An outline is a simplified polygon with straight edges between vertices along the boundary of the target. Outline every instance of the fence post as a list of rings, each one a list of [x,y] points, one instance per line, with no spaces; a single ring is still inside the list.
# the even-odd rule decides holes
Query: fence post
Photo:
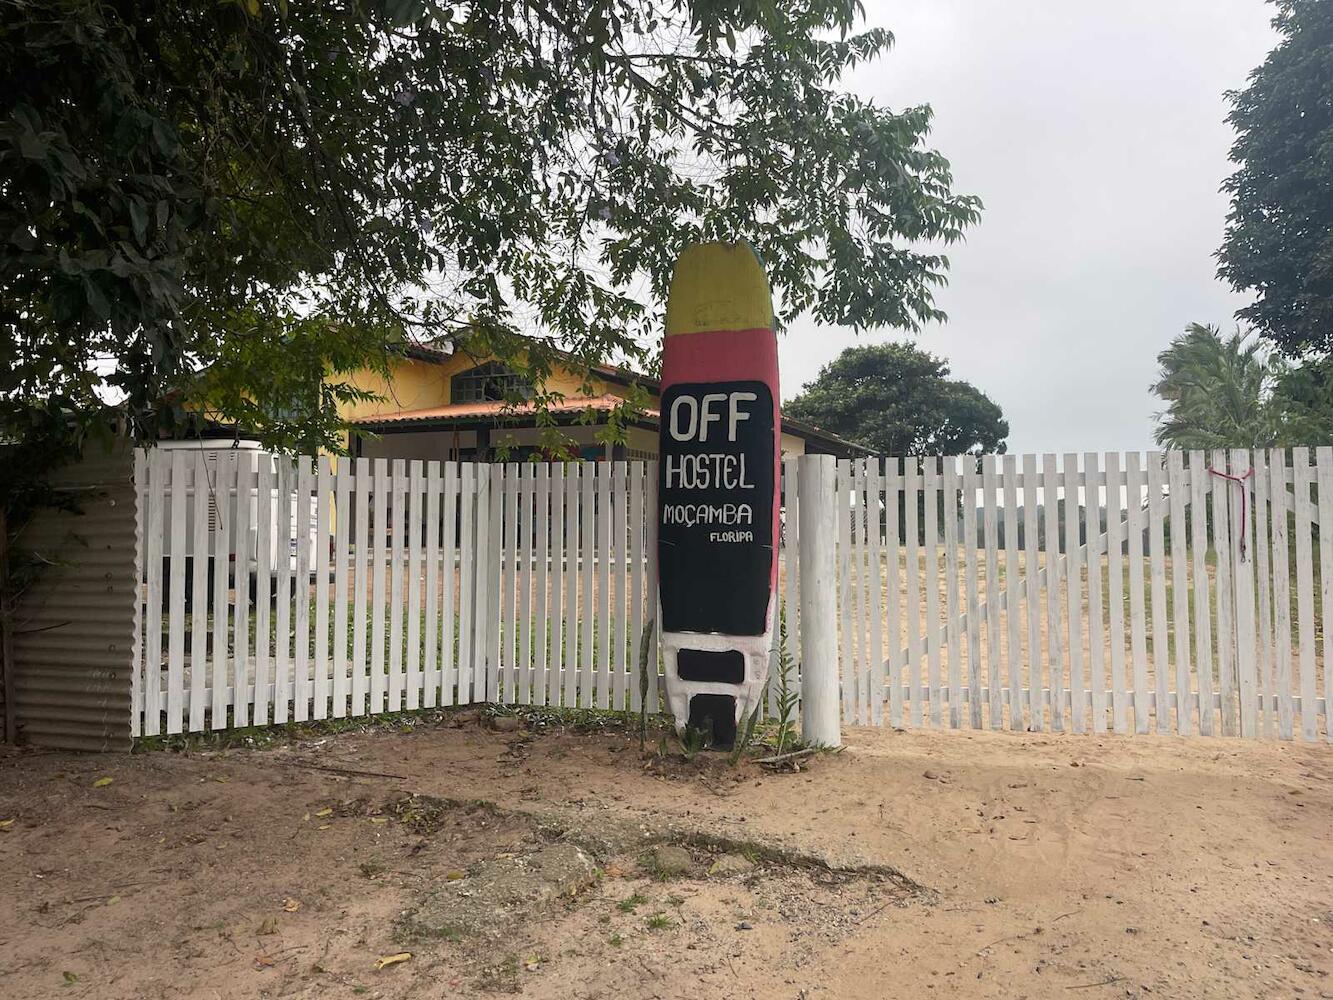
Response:
[[[837,507],[835,486],[836,462],[831,455],[808,455],[798,458],[799,507],[798,512],[799,560],[802,577],[800,583],[802,735],[805,741],[830,746],[841,746],[838,662],[838,640],[836,622],[837,592],[835,548]]]

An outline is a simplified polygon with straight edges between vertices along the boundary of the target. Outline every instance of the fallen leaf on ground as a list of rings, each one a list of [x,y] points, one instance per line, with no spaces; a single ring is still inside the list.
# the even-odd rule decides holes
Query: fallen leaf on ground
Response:
[[[332,815],[333,811],[331,807],[327,807],[318,811],[314,815],[317,817],[326,817]]]
[[[384,824],[388,823],[388,817],[372,817],[371,820],[372,824]]]
[[[15,818],[8,818],[10,819],[0,820],[0,829],[9,829],[15,822]]]
[[[282,908],[286,912],[293,913],[299,911],[301,907],[300,901],[292,898],[284,898]]]
[[[396,964],[407,961],[412,957],[412,953],[408,952],[401,952],[395,954],[384,956],[376,960],[375,967],[377,971],[382,970],[387,967]]]
[[[256,933],[259,935],[264,936],[276,934],[278,930],[278,925],[276,920],[272,918],[266,918],[259,926]]]
[[[465,877],[465,873],[459,870],[451,870],[446,872],[445,877],[447,881],[455,881],[463,879]]]
[[[106,776],[98,779],[94,782],[92,787],[97,788],[104,787],[112,784],[114,779],[110,776]]]

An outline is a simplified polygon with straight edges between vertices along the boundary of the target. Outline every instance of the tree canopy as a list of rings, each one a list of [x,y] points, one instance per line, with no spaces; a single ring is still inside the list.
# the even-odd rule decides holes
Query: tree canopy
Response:
[[[1257,299],[1237,314],[1286,353],[1299,357],[1333,350],[1333,5],[1323,0],[1275,0],[1278,12],[1273,22],[1282,39],[1263,64],[1252,72],[1246,89],[1228,94],[1232,107],[1228,120],[1238,133],[1230,158],[1240,167],[1223,185],[1232,203],[1224,241],[1219,254],[1220,274],[1239,290],[1254,290]]]
[[[926,145],[930,108],[885,109],[838,90],[841,73],[890,49],[889,32],[858,29],[858,0],[799,0],[785,4],[708,0],[471,0],[340,0],[156,0],[0,0],[0,61],[6,76],[0,103],[0,350],[0,438],[21,439],[31,425],[95,413],[110,392],[136,434],[150,440],[202,402],[275,447],[337,447],[336,403],[357,393],[339,374],[385,361],[401,345],[467,331],[475,346],[524,368],[539,385],[559,348],[580,360],[652,363],[672,261],[686,241],[747,239],[766,261],[781,323],[806,312],[824,323],[914,329],[941,316],[932,296],[949,263],[939,251],[978,218],[979,201],[953,192],[948,161]]]
[[[850,347],[820,371],[802,393],[783,407],[784,413],[862,444],[881,455],[899,456],[1003,453],[1009,428],[998,405],[970,383],[949,378],[948,363],[905,342]]]

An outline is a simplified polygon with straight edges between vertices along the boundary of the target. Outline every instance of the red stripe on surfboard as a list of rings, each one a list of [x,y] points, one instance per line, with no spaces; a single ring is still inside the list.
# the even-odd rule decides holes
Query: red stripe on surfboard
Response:
[[[770,591],[775,590],[778,577],[777,547],[780,536],[781,428],[777,346],[775,333],[769,327],[730,331],[712,331],[666,336],[664,340],[662,375],[662,391],[676,384],[718,382],[744,380],[763,381],[769,388],[773,399],[774,453],[774,482],[772,512],[774,548],[770,574]],[[664,412],[661,419],[669,419]]]

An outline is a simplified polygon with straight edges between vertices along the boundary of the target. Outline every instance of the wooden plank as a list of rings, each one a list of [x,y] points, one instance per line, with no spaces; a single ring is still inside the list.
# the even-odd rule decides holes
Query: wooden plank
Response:
[[[145,580],[146,523],[149,504],[148,500],[150,485],[149,460],[145,448],[135,448],[133,455],[133,473],[136,493],[134,578],[137,586]],[[134,607],[131,647],[131,701],[132,705],[131,736],[138,739],[142,734],[144,700],[143,695],[143,656],[144,604],[141,592],[137,592]],[[160,619],[160,604],[156,611]]]
[[[649,714],[654,714],[660,710],[659,694],[661,681],[658,649],[660,629],[659,624],[657,582],[657,546],[658,542],[657,525],[657,486],[658,466],[656,461],[648,461],[645,466],[645,540],[646,558],[645,562],[646,588],[645,594],[650,622],[648,660],[650,670],[647,710]]]
[[[1039,732],[1044,730],[1046,701],[1042,662],[1040,586],[1041,580],[1038,511],[1040,496],[1037,479],[1036,455],[1024,455],[1022,459],[1022,494],[1023,498],[1026,600],[1024,608],[1027,628],[1028,730]]]
[[[170,470],[169,455],[155,449],[148,453],[148,508],[145,527],[146,593],[143,680],[143,714],[142,731],[144,735],[158,735],[161,731],[161,687],[163,576],[163,523],[168,494]]]
[[[348,663],[349,565],[351,527],[353,519],[351,503],[352,477],[352,458],[341,457],[336,460],[334,511],[333,574],[333,609],[332,718],[346,718],[349,693]]]
[[[972,729],[982,728],[983,706],[983,694],[981,648],[981,609],[979,599],[977,548],[978,543],[976,509],[978,478],[975,459],[965,455],[963,462],[962,483],[963,487],[962,500],[963,538],[968,665],[969,719]]]
[[[925,719],[922,683],[922,670],[924,663],[922,643],[921,598],[921,552],[918,511],[920,499],[921,473],[920,458],[904,458],[904,487],[903,500],[906,559],[904,616],[907,624],[908,660],[906,665],[909,687],[908,725],[923,726]]]
[[[353,641],[351,687],[352,693],[350,715],[355,718],[366,714],[369,682],[369,671],[367,661],[367,599],[370,591],[371,553],[369,528],[373,482],[370,461],[365,458],[356,458],[355,463],[355,552],[353,576],[354,609],[353,614]]]
[[[276,591],[274,686],[272,701],[274,724],[285,724],[289,719],[291,710],[292,666],[291,658],[293,569],[292,506],[294,500],[296,469],[290,458],[280,457],[276,459],[276,490],[273,497],[275,529],[273,547],[273,557],[276,567],[275,581]]]
[[[999,485],[996,456],[991,454],[982,457],[981,479],[982,497],[982,543],[985,553],[985,589],[988,614],[986,622],[987,708],[987,728],[1002,729],[1004,705],[1001,673],[1003,627],[1001,617],[1002,606],[999,573],[1000,542],[996,492]]]
[[[1191,551],[1193,566],[1195,671],[1198,691],[1199,731],[1202,736],[1214,735],[1213,668],[1211,626],[1212,610],[1211,587],[1207,564],[1207,510],[1208,474],[1205,453],[1196,450],[1189,453]]]
[[[946,641],[950,728],[959,729],[962,724],[962,701],[961,678],[962,643],[959,616],[958,541],[958,501],[959,481],[957,459],[952,456],[942,459],[942,483],[945,578],[945,618],[947,625]]]
[[[272,457],[262,453],[258,460],[256,483],[256,528],[255,673],[255,697],[251,721],[256,725],[266,725],[270,720],[271,690],[270,665],[271,633],[271,594],[273,566],[273,516],[274,466]]]
[[[637,712],[642,708],[642,694],[640,688],[640,649],[647,640],[642,596],[643,586],[644,468],[643,462],[631,462],[628,466],[629,522],[628,571],[630,588],[629,599],[629,669],[630,707]]]
[[[628,635],[626,538],[628,521],[627,470],[625,461],[618,461],[613,464],[613,492],[611,514],[611,544],[608,556],[613,584],[613,608],[608,637],[611,647],[611,666],[614,673],[612,708],[619,711],[627,707],[628,675],[627,640]]]
[[[900,497],[903,486],[900,459],[886,458],[884,466],[885,471],[884,490],[886,551],[885,555],[888,637],[888,651],[889,723],[894,729],[904,726],[902,640],[899,624],[902,620],[902,610],[900,605],[899,536]],[[793,632],[789,637],[794,647],[798,644],[799,632]],[[792,462],[791,481],[796,481],[795,461]],[[793,539],[792,550],[796,551],[798,547]]]
[[[212,487],[213,501],[216,512],[214,529],[213,591],[213,635],[211,661],[211,706],[210,729],[217,730],[228,727],[229,684],[232,672],[229,655],[230,579],[230,562],[233,512],[231,500],[235,492],[236,472],[236,452],[230,450],[218,454]],[[206,594],[197,598],[206,601]]]
[[[300,722],[308,720],[311,695],[310,668],[310,584],[312,560],[311,545],[311,516],[313,481],[313,465],[311,456],[299,456],[297,462],[297,494],[292,516],[296,545],[296,564],[294,580],[294,667],[295,677],[292,721]]]
[[[835,508],[838,517],[836,546],[837,550],[839,589],[838,594],[840,653],[840,688],[843,719],[850,722],[853,718],[853,702],[855,667],[853,635],[851,521],[850,505],[852,472],[850,460],[839,459],[836,468],[836,493]]]
[[[458,506],[459,533],[458,548],[458,659],[454,683],[458,693],[456,704],[469,706],[473,701],[472,681],[474,657],[472,646],[476,614],[473,608],[477,595],[477,562],[476,558],[477,518],[477,465],[471,461],[459,465]]]
[[[213,491],[208,475],[208,463],[205,452],[190,450],[186,458],[186,471],[192,523],[190,550],[193,554],[191,561],[190,657],[189,728],[193,733],[205,730],[207,711],[205,695],[209,685],[209,662],[208,658],[210,603],[208,599],[210,554],[212,543],[209,512]],[[181,493],[186,494],[186,482],[181,483]],[[174,516],[172,522],[173,530],[176,523]]]
[[[500,665],[500,615],[499,586],[501,566],[502,512],[502,497],[499,487],[499,468],[493,466],[489,471],[489,483],[483,482],[484,489],[488,490],[489,514],[487,525],[487,558],[478,560],[481,567],[489,566],[485,587],[486,600],[484,604],[479,597],[478,606],[486,609],[486,617],[484,621],[486,686],[488,700],[499,703],[502,699]]]
[[[1065,580],[1071,728],[1078,735],[1086,732],[1085,709],[1085,684],[1084,680],[1082,582],[1084,542],[1080,532],[1082,517],[1079,493],[1081,480],[1077,454],[1067,452],[1063,458],[1063,469],[1065,516],[1064,536],[1065,542]],[[1088,503],[1095,507],[1095,492],[1090,492]],[[1091,542],[1096,537],[1089,529],[1087,541]],[[1095,548],[1088,554],[1095,557]]]
[[[612,486],[611,482],[612,462],[600,460],[597,464],[597,499],[596,503],[597,521],[597,543],[595,558],[597,572],[598,608],[596,636],[597,646],[597,676],[596,680],[597,706],[604,709],[611,708],[612,670],[611,607]]]
[[[443,505],[441,523],[441,570],[442,578],[441,619],[440,704],[446,706],[454,705],[462,700],[457,691],[459,683],[459,663],[464,662],[458,651],[464,630],[459,622],[467,620],[456,612],[456,579],[460,573],[459,556],[460,541],[458,520],[460,516],[460,504],[466,504],[466,495],[460,501],[460,465],[456,462],[446,462],[442,464]]]
[[[548,641],[552,630],[548,610],[548,594],[550,547],[550,466],[545,462],[536,467],[535,541],[536,545],[533,584],[533,674],[531,690],[532,703],[543,705],[547,704]]]
[[[255,457],[253,453],[238,451],[236,455],[236,484],[233,490],[235,519],[232,528],[234,558],[232,564],[234,601],[233,620],[232,690],[233,726],[239,728],[251,726],[250,706],[254,696],[250,690],[249,675],[250,541],[252,484],[254,480]]]
[[[388,545],[389,467],[386,459],[380,458],[372,461],[373,483],[370,634],[371,638],[369,692],[369,715],[382,714],[386,709],[386,607],[389,582],[387,575]]]
[[[532,463],[523,463],[521,468],[519,521],[516,543],[519,591],[517,609],[517,619],[519,626],[519,646],[516,663],[517,669],[514,679],[516,703],[527,704],[531,702],[532,662],[532,544],[535,516],[535,470]]]
[[[1056,454],[1048,453],[1043,456],[1043,483],[1047,629],[1047,668],[1051,707],[1051,729],[1056,732],[1065,730],[1065,641],[1061,591],[1062,561],[1060,557],[1059,502],[1060,476],[1057,469]]]
[[[1171,708],[1169,700],[1169,627],[1167,606],[1164,537],[1164,456],[1159,452],[1148,452],[1146,465],[1148,488],[1147,498],[1148,506],[1151,602],[1156,729],[1160,735],[1171,731]]]
[[[422,587],[422,551],[425,528],[424,515],[424,472],[421,460],[412,460],[408,466],[407,504],[405,514],[408,556],[406,580],[406,595],[405,698],[407,711],[420,709],[423,684],[421,664]]]
[[[1210,475],[1213,504],[1213,549],[1215,554],[1218,601],[1216,632],[1216,645],[1218,656],[1218,688],[1222,736],[1236,736],[1236,714],[1233,661],[1235,641],[1232,613],[1234,593],[1232,582],[1232,546],[1230,540],[1230,484],[1224,477]],[[1225,453],[1218,450],[1213,452],[1210,468],[1225,472],[1227,468]]]
[[[1092,730],[1097,735],[1105,732],[1107,715],[1102,553],[1101,533],[1101,512],[1104,508],[1097,484],[1100,480],[1098,455],[1093,451],[1084,454],[1084,485],[1085,532],[1087,539],[1087,608],[1089,660],[1091,692]]]
[[[1184,472],[1183,453],[1177,449],[1167,452],[1168,493],[1171,529],[1170,533],[1172,588],[1172,611],[1174,620],[1176,711],[1177,730],[1180,735],[1192,735],[1194,727],[1192,717],[1194,699],[1191,682],[1191,664],[1188,567],[1186,545],[1186,498],[1187,486]]]
[[[1329,636],[1333,628],[1333,532],[1330,528],[1333,524],[1333,448],[1322,446],[1316,449],[1316,475],[1319,519],[1320,593],[1323,626],[1321,651],[1324,675],[1325,734],[1328,741],[1333,742],[1333,656],[1329,648]]]
[[[390,522],[389,595],[389,642],[387,687],[389,712],[402,711],[405,684],[403,654],[404,650],[403,626],[405,593],[405,571],[407,484],[406,465],[404,459],[392,459],[390,467],[390,491],[389,512]]]
[[[1259,675],[1258,710],[1258,726],[1260,735],[1266,739],[1272,738],[1275,730],[1275,692],[1273,672],[1273,613],[1271,597],[1272,580],[1270,562],[1269,518],[1270,488],[1267,455],[1263,449],[1256,449],[1252,455],[1255,472],[1254,481],[1254,533],[1252,545],[1255,553],[1256,583],[1258,602],[1258,620],[1257,651]]]
[[[1005,551],[1005,590],[1007,601],[1005,612],[1007,639],[1005,665],[1011,730],[1020,732],[1024,728],[1022,668],[1022,626],[1020,586],[1021,576],[1018,519],[1017,458],[1012,454],[1003,457],[1002,473],[1004,541]]]
[[[1257,685],[1252,523],[1253,514],[1251,464],[1248,451],[1237,449],[1230,453],[1231,470],[1241,481],[1233,486],[1237,501],[1230,506],[1233,518],[1231,533],[1233,552],[1233,577],[1235,582],[1236,668],[1240,704],[1241,734],[1249,738],[1257,737]]]
[[[315,574],[314,579],[315,603],[313,678],[313,719],[327,718],[330,693],[329,614],[329,587],[330,559],[329,544],[331,505],[332,471],[328,455],[318,457],[315,483],[316,497]]]
[[[875,726],[883,725],[883,707],[885,698],[883,577],[884,569],[882,538],[883,479],[880,458],[867,459],[867,507],[869,515],[870,614],[870,655],[868,662],[870,677],[871,716],[869,722]],[[890,577],[896,588],[896,571]]]
[[[184,450],[174,450],[170,456],[170,512],[168,618],[167,640],[168,658],[166,702],[166,732],[174,735],[183,731],[185,587],[186,557],[186,514],[188,458]],[[207,591],[203,590],[194,598],[204,607],[208,606]]]
[[[1318,720],[1312,546],[1311,535],[1311,490],[1313,479],[1308,447],[1296,447],[1290,451],[1293,469],[1295,549],[1301,705],[1300,710],[1302,740],[1309,742],[1318,739]]]
[[[441,464],[433,461],[425,465],[424,506],[425,531],[424,544],[425,579],[424,584],[424,630],[422,707],[432,708],[440,704],[441,670],[441,658],[439,643],[440,531],[440,506],[442,495]]]
[[[1148,687],[1145,606],[1144,551],[1143,478],[1140,452],[1130,452],[1125,455],[1126,489],[1126,530],[1128,537],[1128,547],[1132,668],[1133,674],[1133,700],[1136,733],[1145,734],[1149,732],[1149,716],[1151,705]]]
[[[863,594],[861,584],[864,573],[863,555],[865,551],[860,539],[860,525],[863,508],[861,496],[862,478],[860,474],[862,464],[860,460],[849,460],[847,482],[848,494],[848,541],[849,589],[846,594],[849,610],[850,630],[842,637],[850,652],[850,669],[843,674],[844,691],[847,701],[843,716],[848,723],[857,724],[861,722],[862,691],[864,687],[862,664],[865,646],[863,632],[865,622],[862,607]]]
[[[925,570],[924,577],[926,615],[927,665],[929,692],[929,716],[931,728],[939,728],[942,724],[942,704],[944,691],[941,662],[943,639],[939,602],[940,595],[939,530],[940,465],[937,457],[927,457],[924,461],[925,472],[923,477]]]
[[[587,462],[581,464],[581,596],[580,615],[583,627],[579,655],[579,674],[578,707],[596,707],[594,680],[596,663],[595,634],[594,630],[597,614],[593,583],[597,548],[595,491],[597,486],[597,462]]]
[[[500,678],[499,699],[502,704],[513,700],[513,692],[517,686],[519,646],[519,612],[518,599],[520,518],[521,514],[520,469],[518,463],[511,462],[496,466],[496,473],[503,475],[502,498],[504,527],[502,537],[496,541],[501,547],[499,555],[500,572],[498,597],[500,610],[498,626],[500,633],[499,666]]]
[[[579,562],[579,530],[580,516],[579,493],[581,486],[581,464],[577,462],[564,463],[565,485],[564,531],[565,535],[565,594],[562,614],[565,630],[565,647],[563,657],[564,678],[561,705],[567,709],[578,706],[579,646],[579,611],[578,596],[580,571]]]
[[[1107,541],[1107,601],[1111,680],[1112,731],[1122,735],[1128,731],[1128,688],[1125,669],[1124,571],[1124,531],[1122,527],[1121,458],[1118,453],[1108,452],[1105,456],[1105,477],[1107,485]]]
[[[567,530],[566,511],[566,495],[568,487],[565,462],[553,462],[550,467],[550,527],[549,628],[549,669],[546,694],[546,704],[559,707],[565,704],[562,695],[565,679],[565,618],[567,578],[565,570],[566,549],[565,540]]]

